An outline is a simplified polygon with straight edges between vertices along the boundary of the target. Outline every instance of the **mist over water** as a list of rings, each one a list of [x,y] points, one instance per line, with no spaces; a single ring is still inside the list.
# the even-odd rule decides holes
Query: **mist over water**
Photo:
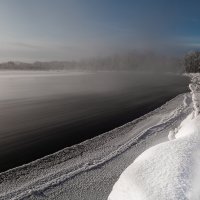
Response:
[[[73,74],[65,73],[53,73],[29,72],[23,75],[23,72],[7,74],[7,72],[0,75],[0,88],[1,92],[0,101],[0,157],[1,163],[0,170],[3,171],[31,161],[59,150],[68,146],[70,146],[110,130],[126,123],[158,107],[178,94],[188,91],[187,86],[189,81],[186,77],[169,74],[161,74],[130,72],[117,72],[77,73]]]

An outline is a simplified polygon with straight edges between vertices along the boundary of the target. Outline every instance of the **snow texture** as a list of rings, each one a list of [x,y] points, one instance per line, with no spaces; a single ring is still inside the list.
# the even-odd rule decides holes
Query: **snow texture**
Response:
[[[164,142],[154,146],[143,152],[121,175],[119,179],[115,184],[112,191],[109,196],[108,200],[171,200],[196,200],[200,199],[200,188],[199,184],[200,180],[200,174],[199,170],[200,166],[200,111],[199,107],[200,103],[200,74],[191,74],[191,83],[189,87],[191,91],[193,106],[193,111],[180,125],[177,129],[170,131],[168,137],[170,141]]]

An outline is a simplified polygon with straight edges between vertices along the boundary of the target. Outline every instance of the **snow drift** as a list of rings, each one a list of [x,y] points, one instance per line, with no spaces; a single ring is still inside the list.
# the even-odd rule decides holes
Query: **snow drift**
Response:
[[[177,129],[170,131],[169,136],[170,141],[165,142],[152,147],[141,154],[121,175],[119,179],[115,184],[112,191],[109,196],[108,200],[161,200],[196,200],[200,199],[200,188],[199,184],[200,178],[200,172],[198,172],[200,167],[200,117],[199,113],[200,97],[199,93],[200,91],[200,74],[194,75],[193,73],[190,86],[193,103],[193,111],[181,124]]]

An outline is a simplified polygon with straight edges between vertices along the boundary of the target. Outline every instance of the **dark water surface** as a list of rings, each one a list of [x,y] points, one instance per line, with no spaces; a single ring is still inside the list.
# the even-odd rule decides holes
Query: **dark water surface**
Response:
[[[146,73],[124,72],[103,72],[83,74],[70,74],[65,73],[59,74],[48,74],[48,75],[36,73],[18,74],[12,75],[0,74],[0,172],[31,161],[54,152],[98,135],[130,121],[160,106],[170,99],[181,93],[188,91],[188,85],[189,81],[186,77],[175,75],[166,75]]]

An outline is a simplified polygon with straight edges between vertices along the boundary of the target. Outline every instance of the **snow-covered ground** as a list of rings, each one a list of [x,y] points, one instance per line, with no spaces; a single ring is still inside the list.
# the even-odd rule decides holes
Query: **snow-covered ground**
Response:
[[[200,122],[200,78],[199,74],[192,74],[192,83],[188,86],[190,87],[193,104],[193,112],[175,129],[169,132],[169,141],[161,143],[150,148],[141,154],[121,175],[119,179],[114,186],[112,191],[108,198],[110,200],[177,200],[200,200],[200,188],[199,184],[200,180]]]
[[[45,157],[28,164],[8,171],[0,174],[0,199],[34,199],[83,200],[103,200],[108,198],[114,184],[118,179],[121,173],[143,152],[150,147],[168,140],[168,134],[170,130],[175,130],[188,115],[187,121],[191,122],[191,127],[198,118],[191,119],[192,103],[191,98],[191,94],[184,94],[178,96],[159,108],[152,112],[147,114],[140,118],[104,134],[82,143],[62,150],[54,154]],[[130,187],[130,185],[122,175],[110,196],[111,198],[122,191],[120,180],[124,179],[126,184],[124,186],[125,190],[127,185]],[[179,139],[172,140],[168,143],[174,143],[181,139],[183,145],[188,143],[185,139],[186,136],[181,136],[181,131],[185,128],[181,128],[175,136]],[[166,158],[166,162],[172,164],[170,155],[162,156],[156,151],[159,158]],[[172,131],[169,139],[175,138]],[[153,156],[153,152],[150,156],[147,152],[146,158]],[[180,127],[186,127],[183,122]],[[147,174],[145,171],[141,178]],[[152,148],[154,149],[160,147],[158,146]],[[172,156],[176,156],[176,151]],[[169,175],[169,178],[173,179],[173,177]],[[154,170],[152,167],[148,170]],[[125,200],[123,197],[119,200]],[[133,189],[131,186],[130,191]],[[166,143],[162,143],[161,146]],[[188,148],[192,149],[192,146]],[[158,165],[156,169],[160,167]]]

